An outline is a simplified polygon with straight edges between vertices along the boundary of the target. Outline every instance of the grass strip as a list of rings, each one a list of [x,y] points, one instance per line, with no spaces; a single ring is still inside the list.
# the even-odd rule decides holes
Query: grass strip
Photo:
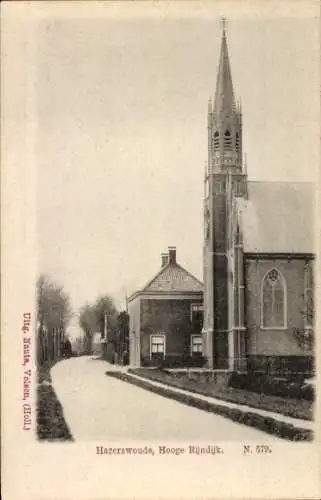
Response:
[[[217,387],[213,384],[200,383],[194,380],[189,380],[187,377],[183,379],[179,377],[175,378],[167,373],[163,373],[155,370],[150,370],[138,368],[128,369],[128,372],[148,380],[165,384],[171,387],[177,388],[208,397],[213,397],[223,401],[241,405],[251,406],[253,408],[278,413],[285,416],[309,421],[313,421],[313,407],[311,401],[301,400],[296,400],[289,398],[285,399],[279,396],[274,396],[231,387],[229,387],[223,390]]]
[[[46,363],[46,364],[38,367],[37,405],[37,427],[36,431],[38,440],[43,441],[73,441],[71,433],[64,417],[62,405],[61,405],[51,384],[51,379],[50,370],[54,363]]]
[[[230,408],[200,399],[193,396],[175,392],[168,388],[155,386],[147,381],[137,379],[130,375],[121,372],[111,371],[107,371],[106,375],[129,383],[154,393],[198,409],[222,416],[238,423],[252,427],[286,440],[293,441],[313,441],[313,432],[309,430],[295,427],[291,424],[277,420],[271,417],[262,416],[258,414],[241,410],[241,409]]]

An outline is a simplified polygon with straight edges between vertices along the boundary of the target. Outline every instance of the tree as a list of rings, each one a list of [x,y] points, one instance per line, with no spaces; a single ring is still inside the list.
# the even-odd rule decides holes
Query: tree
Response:
[[[97,329],[97,321],[94,308],[93,306],[87,303],[80,309],[79,320],[79,324],[84,333],[84,353],[89,355],[92,351],[92,346],[93,338],[94,334]]]
[[[84,332],[85,338],[85,353],[89,354],[92,353],[92,347],[93,337],[95,332],[100,332],[102,339],[104,335],[105,321],[105,316],[107,317],[108,333],[108,338],[107,340],[115,343],[117,338],[118,326],[118,312],[115,306],[112,298],[107,294],[96,299],[96,301],[92,304],[87,303],[80,309],[79,324]]]
[[[38,355],[38,363],[49,360],[53,360],[59,357],[61,345],[65,331],[72,314],[69,297],[64,291],[62,286],[55,284],[47,275],[40,275],[37,282],[37,320],[38,324],[37,333]]]
[[[112,298],[108,295],[104,295],[97,299],[94,305],[94,310],[98,329],[104,337],[105,315],[107,316],[108,340],[112,341],[116,340],[116,337],[118,329],[118,312],[115,306]]]
[[[306,325],[310,326],[305,328],[301,328],[293,327],[293,334],[299,346],[306,351],[313,351],[314,347],[315,338],[313,325],[314,323],[314,304],[312,288],[311,286],[311,293],[307,294],[304,298],[304,310],[300,311]]]
[[[129,314],[125,311],[121,311],[118,316],[118,332],[116,345],[116,349],[118,353],[118,360],[123,364],[128,364],[129,360]]]
[[[121,341],[125,341],[128,338],[129,334],[129,316],[127,312],[128,311],[121,311],[118,316],[118,328],[120,333],[120,337]]]
[[[63,287],[58,285],[51,281],[49,277],[45,275],[40,275],[37,284],[37,318],[41,326],[45,326],[48,330],[54,328],[62,328],[65,330],[68,323],[72,315],[72,311],[68,295],[64,292]]]

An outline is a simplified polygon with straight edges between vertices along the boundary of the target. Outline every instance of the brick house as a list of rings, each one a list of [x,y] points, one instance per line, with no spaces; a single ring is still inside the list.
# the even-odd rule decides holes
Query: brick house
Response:
[[[128,310],[130,318],[129,324],[130,362],[131,366],[153,366],[163,364],[170,366],[189,365],[202,365],[202,341],[203,305],[203,284],[185,269],[177,263],[175,247],[169,247],[168,254],[162,254],[161,268],[153,278],[148,282],[144,288],[131,295],[128,300]]]

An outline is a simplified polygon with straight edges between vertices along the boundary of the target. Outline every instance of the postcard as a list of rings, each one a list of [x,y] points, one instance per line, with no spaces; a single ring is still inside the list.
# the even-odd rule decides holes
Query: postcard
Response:
[[[4,2],[2,13],[2,471],[4,500],[193,499],[320,499],[318,383],[320,254],[320,65],[320,19],[318,2],[252,2],[183,1],[179,2]]]

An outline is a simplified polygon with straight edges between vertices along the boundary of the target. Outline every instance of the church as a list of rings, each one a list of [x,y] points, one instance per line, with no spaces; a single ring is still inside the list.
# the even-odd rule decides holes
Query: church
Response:
[[[248,177],[242,147],[242,109],[235,99],[229,56],[226,31],[223,26],[215,96],[214,100],[208,102],[208,158],[204,182],[204,303],[203,352],[208,368],[242,372],[247,370],[279,372],[311,372],[313,342],[313,268],[314,256],[313,227],[314,183],[251,181]]]
[[[244,158],[242,141],[243,131],[241,106],[235,99],[225,26],[223,26],[215,96],[208,104],[208,154],[204,182],[204,209],[203,284],[176,263],[176,249],[169,248],[170,258],[146,287],[129,297],[131,365],[138,366],[179,359],[193,361],[201,352],[206,369],[228,372],[260,371],[279,374],[312,372],[313,368],[313,276],[314,251],[313,230],[314,183],[253,181],[248,178],[246,162]],[[203,309],[202,323],[193,321],[194,313]],[[190,359],[184,354],[187,349]]]

